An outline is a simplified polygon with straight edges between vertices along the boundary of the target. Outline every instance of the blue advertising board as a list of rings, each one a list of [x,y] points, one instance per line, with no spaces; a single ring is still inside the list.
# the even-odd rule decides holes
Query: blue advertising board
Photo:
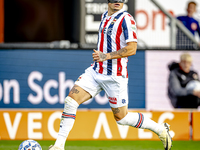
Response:
[[[87,67],[88,67],[93,63],[92,56],[92,50],[60,50],[38,49],[17,49],[13,50],[0,50],[0,108],[63,108],[64,100],[68,94],[70,89],[73,87],[74,83]],[[129,108],[145,108],[145,51],[138,51],[136,55],[129,57],[128,67],[129,77]],[[80,108],[110,108],[107,97],[106,97],[104,92],[102,92],[94,98],[83,104],[78,107]]]

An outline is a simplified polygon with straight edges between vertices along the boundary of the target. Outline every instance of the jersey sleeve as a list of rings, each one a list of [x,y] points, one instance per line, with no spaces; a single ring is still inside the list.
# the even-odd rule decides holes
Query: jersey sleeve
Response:
[[[122,25],[123,32],[126,42],[126,43],[131,42],[137,42],[137,28],[136,23],[133,17],[129,14],[125,16],[123,20]]]

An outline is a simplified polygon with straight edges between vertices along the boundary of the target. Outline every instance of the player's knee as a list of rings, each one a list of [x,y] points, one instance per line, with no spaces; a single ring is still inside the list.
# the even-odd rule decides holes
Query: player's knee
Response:
[[[64,112],[67,112],[72,113],[72,112],[76,113],[76,111],[79,105],[74,99],[68,96],[65,98],[65,101]]]
[[[115,121],[120,125],[127,125],[128,123],[127,117],[128,113],[126,116],[121,119]]]
[[[118,114],[114,114],[114,117],[116,121],[118,121],[122,120],[126,117],[128,113],[116,113]]]
[[[114,119],[117,121],[120,121],[122,118],[118,115],[114,115]]]

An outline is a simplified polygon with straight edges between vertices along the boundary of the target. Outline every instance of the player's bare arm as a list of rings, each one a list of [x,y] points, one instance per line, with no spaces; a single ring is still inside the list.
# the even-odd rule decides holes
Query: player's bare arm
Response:
[[[133,55],[137,54],[136,53],[137,47],[137,43],[135,42],[131,42],[127,43],[127,46],[117,51],[105,54],[99,51],[94,50],[93,57],[93,61],[100,62],[105,61],[109,59],[116,59],[126,57]]]

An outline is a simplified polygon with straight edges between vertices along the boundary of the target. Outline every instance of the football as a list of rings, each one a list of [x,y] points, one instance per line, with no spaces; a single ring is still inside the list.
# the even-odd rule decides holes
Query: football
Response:
[[[19,146],[18,150],[42,150],[42,149],[39,143],[33,140],[26,140],[22,142]]]
[[[190,81],[186,86],[186,89],[193,90],[200,91],[200,81],[194,80]]]

